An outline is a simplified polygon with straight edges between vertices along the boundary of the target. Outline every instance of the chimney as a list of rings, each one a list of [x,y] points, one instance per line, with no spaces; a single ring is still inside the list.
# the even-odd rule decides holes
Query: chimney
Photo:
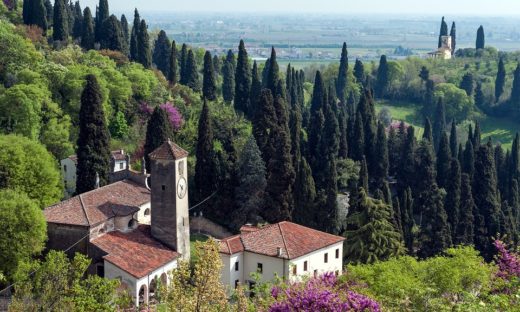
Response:
[[[121,155],[124,155],[124,150],[122,148],[120,151]]]
[[[277,257],[281,257],[282,255],[282,249],[283,248],[279,247],[277,249]]]

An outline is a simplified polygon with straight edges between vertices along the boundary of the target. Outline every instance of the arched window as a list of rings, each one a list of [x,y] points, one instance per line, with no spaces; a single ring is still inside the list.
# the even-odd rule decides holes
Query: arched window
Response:
[[[128,228],[131,229],[135,228],[136,224],[135,220],[133,219],[131,219],[128,223]]]
[[[149,216],[150,214],[150,208],[146,208],[148,209],[145,209],[144,214],[145,216]]]

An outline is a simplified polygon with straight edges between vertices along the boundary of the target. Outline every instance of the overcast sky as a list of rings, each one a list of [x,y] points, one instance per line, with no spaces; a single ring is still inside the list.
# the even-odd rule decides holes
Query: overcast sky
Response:
[[[370,13],[375,14],[413,14],[418,13],[432,15],[471,15],[475,16],[484,15],[520,15],[520,0],[385,0],[274,0],[109,0],[110,9],[119,12],[129,12],[135,7],[142,11],[178,12],[182,11],[203,12],[230,11],[237,12],[311,12],[319,13],[362,14]],[[80,0],[82,6],[89,5],[93,9],[99,0]]]

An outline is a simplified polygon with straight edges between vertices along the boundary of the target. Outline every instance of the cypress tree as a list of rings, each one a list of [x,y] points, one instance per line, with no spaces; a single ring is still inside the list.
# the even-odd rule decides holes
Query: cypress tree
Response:
[[[428,117],[425,120],[425,123],[423,135],[423,139],[428,141],[431,143],[433,143],[433,136],[431,123]]]
[[[295,208],[293,214],[293,219],[296,223],[313,228],[318,228],[317,219],[317,213],[315,204],[316,196],[315,184],[312,175],[311,169],[304,157],[302,157],[297,171],[297,175],[294,192],[295,198]]]
[[[48,28],[52,27],[53,22],[53,18],[54,12],[53,6],[50,0],[45,0],[44,3],[44,5],[46,10],[46,14],[47,24]],[[24,4],[25,6],[25,2],[24,0]]]
[[[188,48],[187,46],[184,42],[181,48],[179,62],[180,74],[180,78],[179,83],[183,85],[187,85],[187,80],[186,65],[188,54]]]
[[[129,26],[128,21],[125,15],[126,14],[122,14],[120,19],[122,31],[123,31],[124,41],[126,47],[125,51],[125,55],[128,55],[129,53],[129,45],[130,37]]]
[[[213,148],[213,142],[214,138],[213,133],[213,129],[211,116],[207,102],[205,100],[203,106],[199,120],[198,131],[198,136],[196,148],[196,160],[194,182],[195,180],[196,192],[199,200],[202,200],[212,194],[216,188],[216,160]]]
[[[348,118],[345,109],[341,108],[338,115],[339,131],[340,138],[339,146],[339,150],[338,157],[344,159],[348,158],[348,131],[347,133],[348,124],[347,126]]]
[[[474,228],[475,220],[474,213],[477,209],[473,198],[471,186],[471,181],[470,177],[466,174],[461,174],[461,189],[460,212],[456,229],[456,236],[457,234],[456,242],[457,244],[470,245],[474,244]]]
[[[423,103],[423,107],[422,111],[423,115],[427,117],[431,117],[433,114],[433,109],[435,104],[434,101],[434,90],[435,86],[433,80],[429,79],[428,79],[425,84],[425,89]]]
[[[261,151],[265,163],[268,164],[274,152],[272,143],[270,140],[270,133],[274,132],[277,125],[277,118],[273,100],[270,90],[262,89],[255,116],[253,119],[253,134]]]
[[[421,77],[422,82],[425,82],[429,80],[430,79],[429,76],[430,75],[429,72],[428,68],[426,66],[422,66],[419,75],[420,79]]]
[[[95,40],[94,35],[94,25],[92,15],[89,7],[84,8],[83,19],[83,23],[81,41],[81,47],[86,50],[89,50],[94,49]]]
[[[146,170],[151,171],[151,163],[149,158],[149,154],[166,142],[173,135],[172,131],[168,116],[165,110],[162,109],[158,106],[156,106],[148,122],[147,127],[146,134],[146,138],[144,146],[144,155],[146,167]]]
[[[33,22],[34,24],[42,29],[44,34],[45,34],[48,28],[48,24],[46,8],[44,3],[43,0],[33,0]]]
[[[325,119],[323,109],[327,103],[327,96],[322,78],[321,72],[317,70],[316,74],[310,110],[310,124],[308,144],[309,152],[309,163],[314,175],[318,172],[319,168],[321,152],[323,130]]]
[[[73,27],[75,22],[74,7],[72,0],[71,2],[65,1],[66,10],[68,22],[68,34],[71,35],[73,34]]]
[[[23,2],[22,13],[22,17],[24,24],[29,25],[31,25],[33,22],[32,11],[32,7],[34,4],[34,2],[30,0],[26,0],[24,1]]]
[[[480,82],[477,83],[477,87],[475,90],[475,106],[481,109],[484,109],[485,102],[486,100],[484,96],[484,92],[482,89],[482,83]]]
[[[357,83],[362,84],[364,83],[365,79],[364,66],[361,60],[357,59],[356,58],[354,69],[354,76],[356,79]]]
[[[484,49],[485,45],[485,38],[484,29],[482,25],[478,28],[477,34],[476,45],[476,50],[483,49]]]
[[[478,121],[476,122],[475,123],[475,129],[473,133],[472,139],[472,143],[475,150],[479,148],[481,145],[481,134],[480,125]]]
[[[94,189],[96,184],[96,175],[98,175],[101,186],[108,184],[109,180],[109,171],[110,151],[109,147],[110,139],[108,130],[105,119],[102,103],[102,97],[100,87],[95,76],[90,74],[86,78],[86,85],[81,96],[81,103],[79,125],[79,134],[77,144],[77,155],[78,159],[77,172],[76,192],[79,194],[87,192]]]
[[[53,24],[53,40],[58,41],[64,41],[68,40],[68,18],[66,10],[66,5],[63,0],[56,0],[54,5]]]
[[[511,151],[511,156],[509,172],[510,176],[510,180],[514,179],[518,179],[519,175],[520,167],[520,137],[519,133],[517,133],[514,140],[513,141]]]
[[[513,179],[511,185],[510,195],[510,199],[509,200],[512,208],[514,220],[514,223],[517,229],[520,225],[520,191],[517,179]]]
[[[376,168],[375,161],[375,150],[377,130],[376,120],[375,113],[375,106],[373,98],[373,94],[370,89],[366,89],[358,105],[358,109],[361,114],[363,122],[364,128],[364,152],[367,157],[367,161],[369,165],[369,173],[374,174],[373,170]]]
[[[466,141],[466,146],[464,151],[463,160],[463,172],[468,174],[471,178],[473,178],[475,161],[474,158],[474,149],[471,140]]]
[[[456,48],[456,26],[455,22],[452,22],[451,31],[450,29],[450,34],[452,41],[452,55],[454,55]]]
[[[375,175],[374,174],[373,178],[376,182],[377,188],[382,188],[388,176],[389,165],[388,152],[388,147],[387,143],[386,130],[383,124],[379,123],[378,125],[377,136],[375,151],[375,160],[376,167],[374,171]]]
[[[337,97],[343,106],[346,104],[346,99],[348,70],[348,54],[346,42],[344,42],[343,45],[341,54],[339,70],[337,79],[336,83],[336,87]]]
[[[105,40],[105,34],[106,28],[105,30],[103,26],[105,22],[109,17],[110,16],[109,11],[108,0],[100,0],[99,3],[98,10],[96,13],[95,41],[97,42],[101,42]]]
[[[440,188],[446,188],[448,185],[450,179],[452,178],[450,170],[451,154],[447,134],[443,131],[439,145],[437,153],[437,183]]]
[[[171,46],[169,60],[168,80],[169,80],[171,86],[175,86],[177,84],[178,78],[178,68],[177,51],[176,44],[175,40],[173,40]]]
[[[442,36],[447,36],[448,34],[448,28],[447,24],[444,19],[444,15],[442,18],[440,31],[438,43],[438,47],[439,49],[442,45]]]
[[[74,22],[72,32],[72,37],[76,39],[81,38],[82,34],[83,20],[83,16],[81,8],[79,1],[76,1],[74,5],[74,13],[73,11],[74,17]]]
[[[219,57],[216,53],[213,57],[213,67],[215,75],[216,80],[217,79],[221,72],[221,62]]]
[[[474,85],[474,80],[473,75],[469,72],[467,72],[462,78],[461,85],[460,83],[460,88],[465,91],[468,96],[472,96],[473,95]]]
[[[437,150],[442,135],[446,130],[445,104],[442,98],[439,98],[439,99],[436,110],[434,122],[433,127],[433,138],[434,146]]]
[[[213,62],[211,54],[209,51],[206,51],[204,58],[203,77],[203,88],[202,86],[203,97],[209,99],[207,100],[213,101],[217,99],[216,89],[216,85],[215,76],[213,68]]]
[[[230,49],[227,54],[226,58],[223,64],[222,71],[223,78],[222,89],[223,97],[224,101],[230,103],[234,100],[235,84],[235,57],[232,51]]]
[[[101,42],[101,48],[106,49],[123,52],[125,47],[124,42],[124,36],[121,27],[120,23],[116,16],[112,15],[103,22],[104,33],[103,38]]]
[[[146,68],[150,68],[152,63],[152,59],[150,45],[150,41],[146,23],[144,19],[140,21],[139,30],[137,36],[137,43],[138,57],[137,61],[142,64]]]
[[[358,111],[354,122],[353,137],[354,138],[351,150],[351,157],[357,161],[361,161],[364,156],[364,152],[365,140],[363,122],[362,117],[360,112]]]
[[[253,64],[252,75],[252,79],[250,91],[250,102],[251,106],[250,108],[250,112],[253,117],[255,116],[259,105],[259,101],[262,88],[262,83],[261,83],[257,65],[256,61],[255,60]],[[301,111],[300,113],[300,120],[301,118]]]
[[[453,158],[458,158],[458,145],[457,130],[455,120],[453,120],[451,124],[450,137],[450,148],[452,155]]]
[[[495,102],[499,102],[500,98],[504,92],[506,79],[506,72],[503,59],[502,56],[499,60],[498,65],[498,69],[495,82]]]
[[[410,254],[414,254],[415,240],[416,240],[415,235],[415,224],[413,212],[413,203],[412,192],[409,187],[404,190],[403,197],[403,202],[401,210],[402,214],[402,219],[404,239],[405,245]]]
[[[511,95],[511,102],[514,106],[516,110],[516,107],[520,106],[520,64],[518,64],[514,72],[514,77]]]
[[[457,159],[453,158],[450,165],[450,177],[446,185],[447,196],[446,197],[445,206],[450,226],[452,233],[452,240],[455,244],[457,241],[457,230],[459,226],[460,207],[461,197],[461,170],[460,165]]]
[[[369,181],[367,164],[366,159],[363,157],[361,161],[358,186],[364,189],[368,194],[369,190]]]
[[[192,90],[197,91],[195,92],[200,91],[199,74],[198,76],[197,66],[194,54],[191,48],[188,52],[188,54],[185,67],[186,67],[186,86],[190,87]]]
[[[170,67],[171,45],[170,41],[164,30],[161,30],[159,33],[154,45],[154,47],[152,59],[154,64],[156,65],[157,69],[161,71],[165,77],[168,77]]]
[[[266,64],[267,71],[267,75],[264,84],[266,88],[270,89],[273,95],[276,94],[277,84],[278,86],[279,74],[279,68],[276,57],[276,52],[274,48],[272,46],[271,55]]]
[[[293,85],[291,89],[291,102],[290,111],[289,126],[291,134],[291,153],[293,156],[293,163],[297,172],[297,176],[299,176],[298,169],[301,168],[297,165],[301,163],[301,142],[302,122],[301,105],[298,98],[298,92],[299,78],[294,69],[292,69],[290,74],[292,78],[291,80]],[[258,74],[255,62],[253,70],[253,75],[256,75],[256,79],[259,79]],[[261,83],[257,81],[256,83],[258,87]],[[252,92],[254,86],[252,83]]]
[[[376,96],[380,98],[383,98],[386,94],[388,87],[389,84],[388,67],[387,59],[386,55],[382,55],[380,59],[379,66],[377,72],[377,77],[375,87]]]
[[[141,22],[138,10],[136,9],[135,8],[134,14],[134,18],[133,25],[130,38],[130,59],[133,61],[138,61],[139,59],[139,53],[138,42],[139,30]]]
[[[415,162],[415,153],[416,143],[415,139],[414,128],[411,126],[407,128],[406,137],[403,144],[402,149],[400,160],[399,169],[397,172],[397,178],[399,189],[403,190],[413,185],[413,181],[415,176],[415,170],[414,166]]]
[[[490,259],[493,252],[493,248],[491,242],[491,237],[495,237],[499,230],[500,204],[498,200],[496,174],[495,164],[492,149],[487,145],[482,145],[475,154],[475,171],[473,181],[473,191],[475,203],[478,208],[479,214],[483,217],[486,233],[481,233],[476,240],[476,248],[482,252],[485,258]]]
[[[242,112],[248,116],[252,116],[250,110],[250,97],[251,75],[251,69],[249,63],[247,51],[244,43],[242,39],[239,44],[237,61],[235,75],[235,86],[234,105],[235,109]],[[272,88],[273,95],[275,94]]]

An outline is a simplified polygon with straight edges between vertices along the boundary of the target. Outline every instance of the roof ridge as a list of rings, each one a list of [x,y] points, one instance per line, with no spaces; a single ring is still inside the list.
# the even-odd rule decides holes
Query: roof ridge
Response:
[[[290,259],[290,256],[285,239],[281,226],[280,226],[282,222],[281,222],[277,224],[282,238],[287,255],[288,259]]]
[[[89,225],[90,227],[91,223],[85,208],[82,197],[82,194],[79,194],[78,196],[80,201],[80,205],[82,209],[82,210],[84,213],[87,220],[88,225]]]

